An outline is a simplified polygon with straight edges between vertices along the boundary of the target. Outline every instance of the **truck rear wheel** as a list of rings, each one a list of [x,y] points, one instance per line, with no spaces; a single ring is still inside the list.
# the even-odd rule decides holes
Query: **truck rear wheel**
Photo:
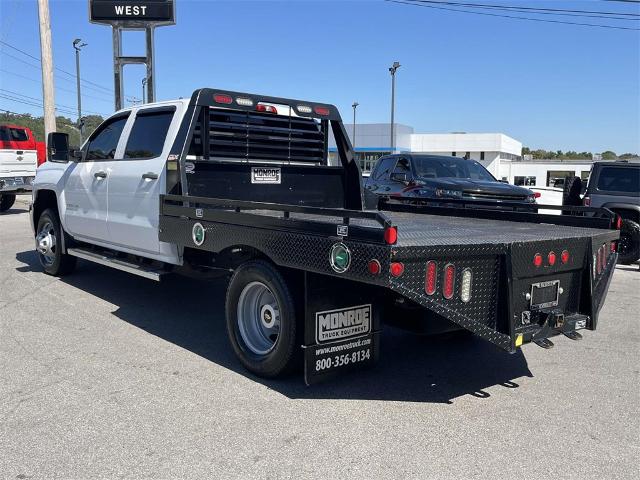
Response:
[[[269,378],[277,377],[292,370],[297,363],[299,347],[301,343],[301,333],[297,323],[294,299],[282,276],[272,264],[261,260],[252,260],[238,267],[231,278],[226,297],[226,319],[228,335],[235,353],[246,369],[259,376]]]
[[[620,233],[620,239],[618,243],[618,254],[619,252],[618,262],[622,264],[631,264],[640,258],[640,225],[632,220],[624,219],[622,222]]]
[[[71,272],[75,267],[77,259],[76,257],[63,253],[61,248],[63,231],[57,213],[51,209],[47,209],[39,216],[36,232],[36,248],[39,260],[45,272],[50,275],[61,276]]]
[[[0,194],[0,212],[5,212],[9,210],[14,204],[16,199],[16,195],[14,194]]]

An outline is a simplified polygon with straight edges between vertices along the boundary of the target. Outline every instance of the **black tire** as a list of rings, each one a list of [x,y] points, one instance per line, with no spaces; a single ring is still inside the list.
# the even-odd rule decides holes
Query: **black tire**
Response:
[[[0,194],[0,212],[5,212],[9,210],[14,204],[16,199],[16,195],[14,194]]]
[[[278,377],[294,370],[301,362],[302,326],[298,324],[294,297],[279,271],[269,262],[261,260],[252,260],[243,264],[236,269],[231,279],[227,290],[225,310],[228,336],[236,355],[247,370],[261,377],[270,378]],[[256,353],[249,345],[241,332],[241,321],[245,326],[248,320],[242,319],[238,316],[240,298],[244,291],[257,283],[265,285],[277,302],[279,324],[279,332],[270,351],[263,353]]]
[[[628,219],[623,219],[620,232],[620,239],[618,243],[618,263],[625,264],[630,264],[640,259],[640,224]]]
[[[61,244],[61,240],[64,233],[57,214],[53,209],[45,209],[38,219],[36,234],[36,249],[40,263],[46,273],[55,276],[62,276],[72,272],[76,265],[77,257],[62,253]],[[39,244],[39,235],[46,230],[50,235],[54,235],[55,244],[47,250],[51,255],[43,253]]]

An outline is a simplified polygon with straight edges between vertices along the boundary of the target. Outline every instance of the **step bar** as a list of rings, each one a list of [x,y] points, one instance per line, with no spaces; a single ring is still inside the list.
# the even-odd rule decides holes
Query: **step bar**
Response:
[[[73,256],[109,267],[156,281],[160,281],[162,276],[167,275],[168,271],[148,266],[125,261],[106,253],[89,250],[81,248],[68,248],[67,253]]]

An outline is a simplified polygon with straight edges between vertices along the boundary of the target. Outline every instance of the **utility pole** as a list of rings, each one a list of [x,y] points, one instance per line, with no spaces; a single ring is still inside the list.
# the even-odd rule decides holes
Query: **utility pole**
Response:
[[[352,105],[353,109],[353,118],[352,139],[352,145],[355,151],[356,139],[356,109],[359,105],[359,103],[354,101]]]
[[[78,118],[77,123],[80,134],[80,145],[83,141],[83,126],[81,106],[81,96],[80,73],[80,52],[82,48],[88,44],[82,43],[82,39],[76,38],[73,42],[73,46],[75,50],[76,67],[77,93],[77,98]]]
[[[44,122],[45,132],[45,142],[49,133],[56,131],[55,105],[53,67],[51,39],[51,32],[48,0],[38,0],[39,25],[41,54],[41,61],[43,92]]]
[[[391,114],[390,143],[392,154],[395,150],[394,122],[395,95],[395,74],[397,69],[401,66],[396,60],[389,69],[391,76],[392,81],[391,100]]]
[[[142,80],[142,103],[145,104],[146,104],[145,86],[147,82],[147,77],[144,77]]]

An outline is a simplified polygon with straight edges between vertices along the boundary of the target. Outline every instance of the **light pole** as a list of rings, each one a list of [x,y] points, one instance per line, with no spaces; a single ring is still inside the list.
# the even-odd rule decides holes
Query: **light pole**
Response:
[[[395,151],[394,125],[394,118],[395,96],[395,74],[397,69],[401,66],[396,60],[390,68],[388,69],[391,74],[392,83],[391,96],[391,119],[390,138],[390,142],[392,153]]]
[[[80,51],[83,47],[88,45],[82,42],[82,39],[76,38],[73,42],[73,46],[75,50],[76,65],[77,93],[77,98],[78,118],[77,122],[80,133],[80,142],[82,145],[82,129],[83,131],[82,124],[81,101],[80,71]]]
[[[352,105],[353,109],[353,116],[352,137],[352,146],[355,152],[356,136],[356,109],[359,105],[359,103],[355,101]]]
[[[142,80],[142,103],[145,104],[146,104],[145,90],[145,88],[147,81],[147,77],[144,77]]]

